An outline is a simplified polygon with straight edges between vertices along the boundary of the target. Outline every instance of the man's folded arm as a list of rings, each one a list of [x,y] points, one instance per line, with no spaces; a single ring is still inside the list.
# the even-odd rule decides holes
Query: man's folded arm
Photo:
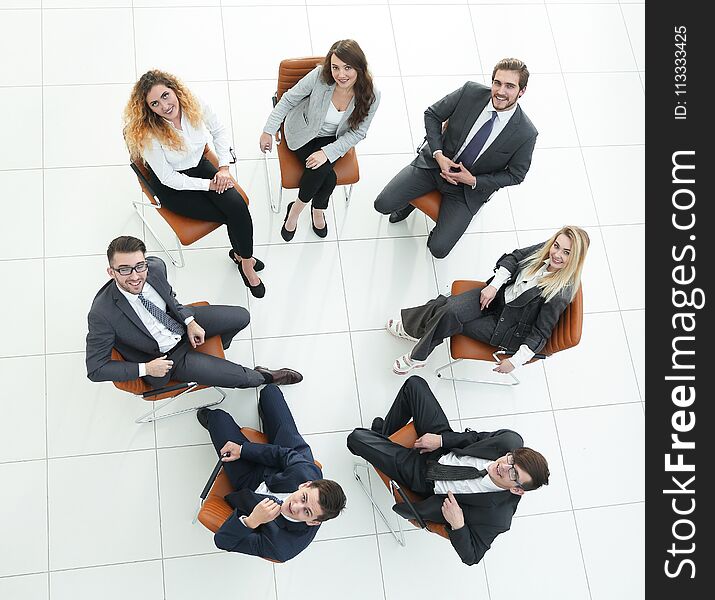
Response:
[[[87,376],[92,382],[111,381],[130,381],[139,378],[139,363],[111,360],[111,354],[115,339],[114,328],[101,316],[90,310],[88,317],[88,332],[86,340],[86,360]]]
[[[261,525],[254,529],[247,528],[241,521],[238,511],[234,511],[214,535],[214,541],[216,546],[221,549],[232,552],[238,552],[284,562],[294,557],[297,553],[287,552],[285,547],[282,548],[272,534],[274,529],[278,529],[276,525],[269,523]]]
[[[447,524],[447,528],[450,542],[464,564],[469,565],[477,564],[483,557],[486,552],[490,547],[490,543],[486,543],[474,532],[466,525],[458,529],[453,529]],[[491,539],[495,537],[496,533]]]

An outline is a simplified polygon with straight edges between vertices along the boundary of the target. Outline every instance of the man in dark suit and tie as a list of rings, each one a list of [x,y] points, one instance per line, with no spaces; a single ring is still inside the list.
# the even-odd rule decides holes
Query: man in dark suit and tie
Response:
[[[88,316],[88,332],[86,340],[86,362],[88,378],[93,381],[129,381],[142,377],[153,389],[165,386],[171,379],[183,382],[195,382],[204,385],[232,388],[256,387],[265,383],[288,384],[300,382],[303,375],[290,369],[271,370],[261,367],[250,369],[224,359],[194,351],[208,337],[220,335],[224,349],[228,348],[234,336],[248,325],[250,319],[248,311],[242,307],[221,305],[186,307],[179,303],[167,279],[166,265],[158,257],[147,257],[145,244],[135,237],[121,236],[111,242],[107,251],[109,280],[96,294]],[[112,360],[111,355],[113,347],[122,355],[124,361]]]
[[[523,440],[517,432],[504,429],[493,432],[475,432],[468,429],[462,433],[453,431],[439,403],[424,380],[413,375],[403,385],[384,420],[378,417],[373,422],[371,429],[357,428],[348,436],[347,445],[351,452],[363,458],[391,478],[425,498],[413,505],[423,520],[447,524],[450,541],[463,562],[469,565],[478,564],[498,534],[508,531],[521,496],[527,491],[548,484],[549,473],[547,461],[539,452],[523,447]],[[406,424],[412,418],[419,437],[411,450],[395,443],[387,438]],[[393,510],[405,518],[413,519],[409,507],[402,503],[394,506]]]
[[[224,463],[225,472],[236,491],[226,496],[226,500],[235,510],[215,534],[214,540],[217,547],[225,550],[258,556],[283,562],[293,558],[307,547],[316,535],[322,522],[337,517],[345,507],[346,496],[338,483],[323,478],[321,469],[316,465],[310,448],[298,431],[291,413],[280,390],[274,385],[269,385],[260,390],[259,413],[269,444],[252,443],[245,438],[231,416],[222,410],[200,409],[197,413],[198,421],[209,431],[214,447]]]
[[[493,70],[491,87],[469,81],[425,110],[426,138],[415,160],[393,178],[375,200],[375,208],[379,213],[390,214],[389,222],[396,223],[406,218],[415,208],[409,201],[437,189],[442,196],[438,220],[428,239],[428,246],[435,257],[444,258],[452,249],[469,225],[473,217],[494,192],[503,187],[521,183],[529,169],[538,131],[518,104],[518,99],[525,93],[529,75],[526,65],[519,59],[508,58],[500,60]]]

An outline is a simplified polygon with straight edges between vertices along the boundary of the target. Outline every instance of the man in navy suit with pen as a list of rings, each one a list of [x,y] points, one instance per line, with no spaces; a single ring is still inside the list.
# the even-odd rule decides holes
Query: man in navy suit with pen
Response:
[[[252,443],[241,433],[240,428],[229,414],[222,410],[199,409],[196,419],[209,431],[214,447],[224,463],[225,472],[236,491],[226,496],[226,500],[235,510],[215,534],[214,540],[217,547],[229,551],[244,553],[282,562],[289,560],[305,549],[315,537],[322,522],[337,517],[345,507],[346,497],[339,483],[324,479],[320,468],[316,465],[310,448],[298,431],[291,413],[279,388],[271,383],[260,391],[259,412],[269,444]]]

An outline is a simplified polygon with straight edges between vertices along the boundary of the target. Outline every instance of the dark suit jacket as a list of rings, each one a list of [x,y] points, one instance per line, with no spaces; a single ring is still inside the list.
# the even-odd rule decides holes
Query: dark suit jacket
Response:
[[[450,542],[464,563],[470,565],[478,563],[489,548],[496,536],[510,529],[512,517],[521,497],[504,489],[504,491],[467,494],[456,494],[455,498],[464,512],[465,526],[455,531],[447,524]],[[462,433],[456,432],[445,432],[441,434],[443,447],[434,454],[441,455],[451,451],[458,455],[464,455],[494,460],[523,445],[523,438],[514,431],[504,429],[493,432],[476,432],[468,430]],[[422,519],[442,523],[447,523],[441,510],[445,495],[432,495],[414,505]],[[396,504],[392,509],[405,518],[412,518],[411,512],[402,504]]]
[[[158,345],[124,296],[117,287],[112,278],[99,290],[94,299],[88,317],[88,333],[86,339],[86,365],[88,378],[94,382],[105,381],[129,381],[139,377],[139,363],[148,362],[161,355]],[[168,314],[181,323],[194,314],[193,310],[182,305],[176,300],[175,295],[167,279],[166,264],[158,257],[147,257],[148,269],[147,282],[153,287],[166,303]],[[111,361],[111,351],[114,346],[126,361]]]
[[[236,509],[216,533],[214,539],[216,546],[224,550],[259,556],[284,562],[294,557],[307,547],[317,534],[319,527],[290,521],[280,515],[274,520],[253,529],[246,528],[240,520],[239,516],[248,516],[257,503],[267,496],[254,493],[251,489],[241,489],[226,496],[227,502]],[[264,480],[272,492],[293,493],[301,483],[323,478],[322,472],[316,465],[309,449],[303,452],[271,444],[257,444],[245,442],[242,447],[240,460],[253,461],[256,465],[256,487]]]
[[[491,306],[502,306],[490,342],[493,346],[502,346],[515,351],[524,343],[537,354],[546,344],[561,315],[569,304],[572,296],[572,287],[567,287],[546,303],[538,286],[532,287],[507,304],[504,301],[504,290],[514,279],[519,270],[519,263],[544,245],[541,243],[504,254],[497,262],[495,270],[503,265],[512,275],[499,290],[500,300]]]
[[[477,186],[473,191],[470,186],[462,185],[466,201],[474,215],[494,192],[503,187],[521,183],[530,167],[532,155],[538,132],[519,105],[506,126],[492,143],[468,170],[477,177]],[[491,98],[491,88],[475,82],[466,82],[462,87],[446,96],[425,110],[426,141],[412,165],[421,168],[440,168],[431,154],[440,149],[446,157],[453,159],[482,111]],[[449,123],[443,133],[442,125],[447,119]]]

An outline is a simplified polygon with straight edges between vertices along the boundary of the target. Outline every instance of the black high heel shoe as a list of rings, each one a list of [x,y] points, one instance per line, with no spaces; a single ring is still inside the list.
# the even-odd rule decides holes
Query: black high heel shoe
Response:
[[[324,215],[325,224],[323,228],[317,228],[313,217],[313,210],[311,207],[311,214],[312,226],[313,230],[318,237],[323,238],[327,236],[328,231],[327,220]]]
[[[297,225],[295,230],[289,231],[285,228],[285,224],[287,221],[289,214],[294,202],[290,202],[287,207],[286,214],[281,231],[281,237],[287,242],[291,241],[293,238],[297,229]]]
[[[255,285],[251,285],[247,278],[242,269],[242,265],[239,261],[238,270],[242,278],[244,283],[249,289],[252,295],[257,298],[262,298],[265,294],[265,287],[262,281]]]
[[[265,268],[265,264],[261,260],[254,256],[255,263],[254,268],[255,271],[260,271]],[[229,249],[229,256],[231,259],[237,266],[241,264],[240,259],[241,258],[237,258],[235,253],[233,249]]]

